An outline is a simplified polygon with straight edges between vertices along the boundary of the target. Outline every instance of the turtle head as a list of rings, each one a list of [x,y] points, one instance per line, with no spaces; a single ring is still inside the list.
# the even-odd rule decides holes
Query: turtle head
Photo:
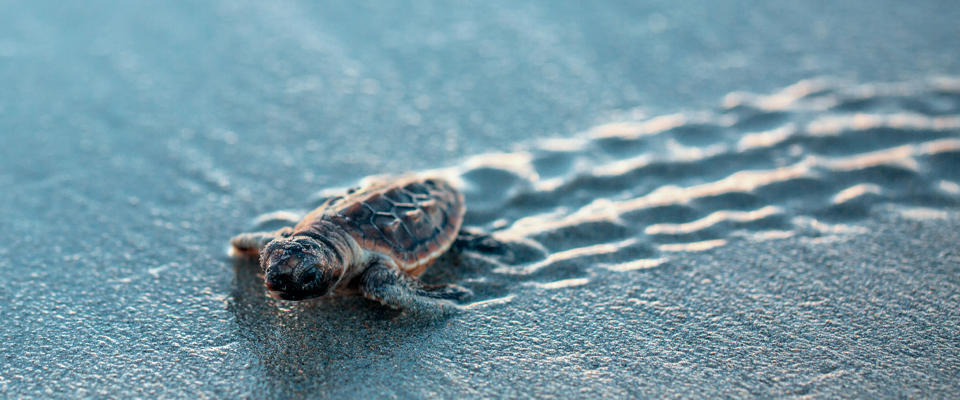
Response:
[[[331,247],[310,237],[295,237],[291,238],[279,238],[272,241],[262,250],[260,259],[261,267],[265,273],[265,284],[272,297],[287,300],[302,300],[322,296],[330,292],[340,280],[344,269],[339,257]]]

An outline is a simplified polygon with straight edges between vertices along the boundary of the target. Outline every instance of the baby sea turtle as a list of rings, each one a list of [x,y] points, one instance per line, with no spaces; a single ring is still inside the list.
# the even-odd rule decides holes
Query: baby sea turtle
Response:
[[[461,300],[471,295],[471,291],[456,285],[427,285],[416,279],[432,262],[450,248],[457,236],[465,211],[464,196],[442,179],[409,177],[391,182],[377,182],[361,189],[351,189],[345,195],[332,198],[304,217],[297,225],[272,232],[244,233],[230,240],[235,253],[258,258],[265,275],[265,284],[272,297],[288,300],[300,300],[322,296],[334,291],[341,293],[360,293],[367,298],[398,309],[423,311],[454,306],[449,300]]]

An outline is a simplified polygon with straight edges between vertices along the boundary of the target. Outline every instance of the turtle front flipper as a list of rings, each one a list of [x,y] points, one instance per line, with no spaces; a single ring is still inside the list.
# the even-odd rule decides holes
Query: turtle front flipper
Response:
[[[463,293],[470,293],[467,290],[454,285],[446,285],[442,287],[426,287],[420,282],[395,268],[378,263],[368,267],[361,277],[360,290],[364,297],[396,309],[404,310],[414,314],[425,315],[439,315],[452,313],[458,311],[458,306],[446,299],[456,299],[465,297]]]
[[[292,228],[288,227],[284,227],[276,231],[270,232],[256,232],[239,234],[231,239],[230,243],[232,247],[232,254],[245,257],[258,257],[260,252],[268,243],[276,238],[289,236],[292,232]]]

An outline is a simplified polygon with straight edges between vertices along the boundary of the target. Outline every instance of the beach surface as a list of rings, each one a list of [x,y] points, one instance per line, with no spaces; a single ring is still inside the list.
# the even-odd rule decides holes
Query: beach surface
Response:
[[[0,373],[0,395],[7,397],[412,398],[569,397],[955,397],[960,391],[960,93],[959,7],[937,1],[778,4],[730,2],[603,3],[588,6],[545,2],[451,6],[438,2],[336,5],[286,1],[267,6],[258,2],[130,4],[39,2],[6,6],[0,16],[0,186]],[[468,286],[475,294],[457,315],[438,320],[403,314],[352,296],[289,303],[267,297],[256,264],[227,256],[229,238],[240,232],[287,226],[327,197],[382,174],[424,172],[449,178],[467,195],[466,225],[491,233],[504,247],[449,252],[426,272],[425,281]]]

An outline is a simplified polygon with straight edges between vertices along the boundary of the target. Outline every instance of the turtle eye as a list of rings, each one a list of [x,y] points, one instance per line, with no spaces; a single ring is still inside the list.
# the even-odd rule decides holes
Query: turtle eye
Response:
[[[316,280],[317,276],[315,269],[311,269],[311,270],[305,272],[301,278],[300,282],[301,280],[302,285],[308,285],[312,283]]]

